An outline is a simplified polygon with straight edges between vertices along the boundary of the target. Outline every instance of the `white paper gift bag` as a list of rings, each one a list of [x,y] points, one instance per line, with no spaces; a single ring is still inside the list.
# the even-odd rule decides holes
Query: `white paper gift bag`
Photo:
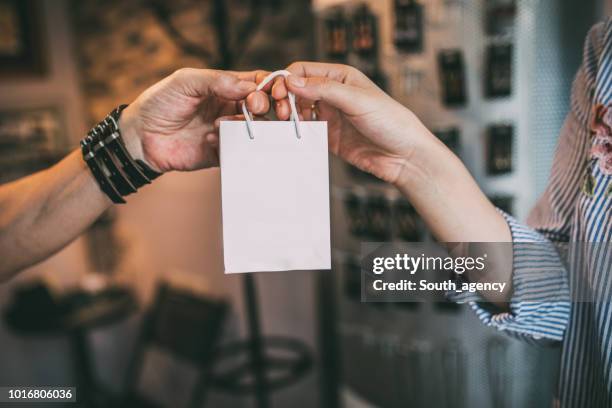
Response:
[[[222,121],[220,127],[220,148],[224,261],[226,273],[267,271],[331,269],[330,235],[329,182],[327,123],[319,121],[298,122],[292,121],[252,121],[246,112],[247,121]]]

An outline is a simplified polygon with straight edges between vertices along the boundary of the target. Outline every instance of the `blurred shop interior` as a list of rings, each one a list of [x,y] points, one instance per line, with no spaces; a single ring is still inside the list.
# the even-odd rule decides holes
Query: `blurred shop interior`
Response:
[[[333,271],[224,275],[221,240],[220,182],[218,170],[169,174],[101,217],[84,235],[56,255],[0,287],[0,385],[75,385],[81,406],[254,407],[548,407],[555,388],[559,349],[529,346],[481,325],[467,306],[444,303],[360,303],[359,244],[364,241],[432,241],[413,208],[393,188],[336,160],[331,161]],[[610,0],[151,0],[0,0],[0,184],[49,166],[76,147],[87,130],[120,103],[128,103],[150,85],[184,66],[239,70],[280,69],[297,60],[333,61],[354,65],[412,111],[460,157],[496,205],[523,220],[546,184],[557,136],[568,107],[572,78],[580,62],[583,42],[589,27],[612,12]]]

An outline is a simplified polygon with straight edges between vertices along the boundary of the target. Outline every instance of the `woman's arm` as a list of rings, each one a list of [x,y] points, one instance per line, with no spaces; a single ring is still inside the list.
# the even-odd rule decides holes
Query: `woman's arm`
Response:
[[[507,223],[499,211],[497,211],[479,187],[462,162],[418,121],[420,142],[415,143],[414,151],[408,159],[394,184],[409,200],[417,210],[434,236],[441,242],[511,242],[511,237]]]
[[[486,275],[476,279],[492,282],[506,282],[511,289],[493,297],[491,292],[481,293],[481,298],[497,305],[499,314],[481,307],[475,302],[471,303],[484,323],[523,338],[561,341],[569,316],[569,293],[567,272],[553,242],[541,233],[520,223],[499,211],[489,202],[461,161],[430,132],[425,127],[414,114],[388,96],[357,70],[348,66],[305,62],[294,64],[288,68],[294,75],[288,77],[287,82],[277,81],[270,92],[277,101],[276,110],[280,118],[289,118],[289,107],[285,99],[289,89],[298,96],[304,117],[309,117],[315,102],[320,119],[328,121],[330,148],[332,152],[357,167],[393,184],[412,202],[434,236],[442,243],[478,243],[479,254],[488,253]],[[550,185],[551,196],[558,198],[560,170],[572,174],[577,174],[575,165],[569,166],[568,157],[578,157],[572,150],[560,149],[557,154],[552,178],[557,180]],[[574,128],[570,119],[561,143],[573,145],[570,130]],[[553,214],[553,220],[570,220],[565,214]],[[561,208],[553,203],[542,203],[541,213],[544,205]],[[546,267],[542,268],[540,261],[545,261]],[[561,226],[546,224],[554,229]],[[499,241],[513,244],[499,245]]]
[[[438,241],[449,243],[472,242],[486,243],[493,242],[510,242],[512,238],[506,221],[485,196],[461,161],[425,127],[413,113],[387,95],[360,72],[350,66],[304,62],[291,65],[288,70],[295,74],[288,77],[287,82],[278,79],[270,92],[277,101],[277,113],[280,118],[288,118],[289,108],[286,102],[287,89],[295,93],[302,108],[302,114],[307,118],[315,101],[320,119],[328,121],[330,151],[354,165],[394,185],[409,199]],[[511,286],[512,256],[506,251],[489,258],[488,274],[484,279],[494,282],[504,282]],[[504,307],[511,291],[507,290],[503,298],[489,299]],[[501,246],[490,245],[491,252],[499,250]]]
[[[124,110],[119,121],[119,127],[128,150],[133,157],[144,161],[153,169],[159,172],[175,170],[194,170],[218,165],[214,121],[218,116],[238,113],[238,102],[255,89],[256,73],[225,73],[220,71],[193,69],[182,69],[149,88]],[[59,163],[44,171],[0,187],[0,281],[6,280],[22,269],[46,258],[61,249],[86,229],[111,203],[110,199],[101,191],[79,151],[74,151]],[[249,109],[257,114],[268,110],[268,99],[255,97],[249,100]]]
[[[468,280],[485,282],[506,283],[503,293],[487,291],[482,293],[484,298],[496,306],[499,311],[508,311],[513,293],[513,253],[511,245],[498,244],[512,242],[511,231],[505,218],[493,205],[484,194],[459,158],[431,134],[422,138],[427,141],[417,145],[411,158],[406,164],[395,185],[412,204],[420,215],[430,231],[440,243],[448,243],[451,248],[457,243],[477,243],[470,248],[466,245],[460,245],[458,255],[465,256],[470,255],[476,257],[487,254],[486,272],[479,276],[467,275]]]

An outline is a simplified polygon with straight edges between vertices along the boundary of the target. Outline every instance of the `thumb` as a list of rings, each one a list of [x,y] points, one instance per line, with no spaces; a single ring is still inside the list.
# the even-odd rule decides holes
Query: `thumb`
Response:
[[[238,100],[243,99],[256,89],[256,85],[254,82],[241,80],[236,76],[226,72],[206,69],[183,68],[177,71],[173,74],[174,83],[178,84],[188,96],[201,97],[205,97],[211,95],[230,100]]]
[[[211,93],[219,98],[236,101],[246,98],[248,95],[256,90],[256,84],[253,82],[242,80],[231,74],[217,71],[217,74],[209,88]]]
[[[287,86],[289,91],[302,98],[316,101],[320,100],[323,101],[348,115],[358,114],[359,105],[364,102],[364,97],[368,96],[362,89],[349,85],[324,77],[312,77],[306,78],[293,75],[287,76]]]

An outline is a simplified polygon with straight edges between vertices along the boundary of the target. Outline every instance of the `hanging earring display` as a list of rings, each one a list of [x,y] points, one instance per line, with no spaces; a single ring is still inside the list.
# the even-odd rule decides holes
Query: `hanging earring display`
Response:
[[[353,50],[359,55],[363,57],[375,57],[377,54],[377,20],[366,5],[358,7],[353,16],[353,23],[352,21],[353,31],[352,35],[353,43]]]
[[[414,0],[395,0],[395,17],[394,42],[397,48],[403,52],[412,53],[421,52],[423,48],[423,6],[419,4]]]
[[[447,106],[456,107],[465,105],[467,101],[465,74],[465,70],[463,56],[461,50],[444,50],[439,53],[438,58],[443,103]]]
[[[485,95],[490,98],[497,97],[506,97],[511,95],[512,89],[512,58],[513,48],[512,44],[494,44],[488,46],[486,52]]]
[[[487,172],[491,175],[498,175],[512,172],[513,125],[502,124],[500,125],[491,125],[489,128],[487,138]]]
[[[347,58],[349,42],[348,35],[348,23],[343,14],[341,9],[337,9],[325,20],[326,40],[325,46],[327,57],[336,60],[343,61]]]
[[[387,79],[385,75],[381,70],[378,61],[378,19],[365,4],[356,9],[353,14],[352,21],[352,49],[357,56],[352,63],[382,89],[387,91]]]
[[[486,0],[485,5],[485,22],[484,22],[486,34],[492,36],[511,36],[514,30],[516,11],[517,8],[515,0]]]
[[[449,128],[436,130],[433,132],[438,138],[441,141],[454,153],[458,156],[461,156],[460,130],[456,127],[451,127]]]

